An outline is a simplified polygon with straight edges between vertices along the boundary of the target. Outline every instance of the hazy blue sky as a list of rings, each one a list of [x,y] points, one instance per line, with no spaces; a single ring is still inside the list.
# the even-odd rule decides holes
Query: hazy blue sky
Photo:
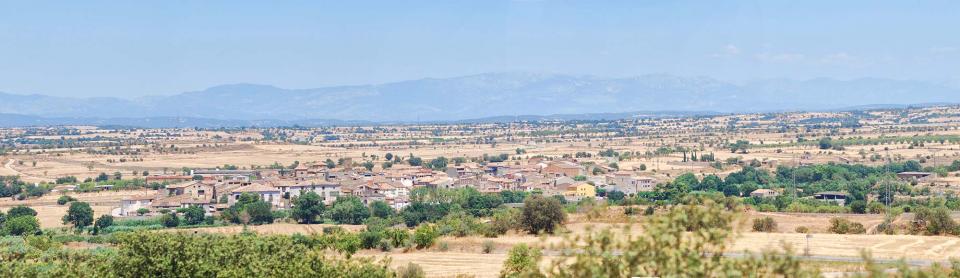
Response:
[[[615,77],[654,73],[709,76],[732,81],[766,78],[838,78],[877,77],[939,81],[960,79],[960,1],[531,1],[390,1],[0,1],[0,91],[68,96],[134,96],[178,93],[226,83],[260,83],[292,88],[382,82],[429,77],[445,77],[496,71],[525,71],[598,75]]]

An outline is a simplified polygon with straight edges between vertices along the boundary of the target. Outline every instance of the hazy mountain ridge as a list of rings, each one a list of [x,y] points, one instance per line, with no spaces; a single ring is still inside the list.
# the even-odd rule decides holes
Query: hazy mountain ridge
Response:
[[[519,115],[541,115],[627,113],[631,111],[698,111],[743,112],[797,110],[825,110],[864,105],[960,102],[960,89],[940,83],[869,78],[850,80],[816,79],[802,81],[788,80],[761,80],[738,85],[705,77],[682,77],[662,74],[620,78],[528,73],[489,73],[451,78],[430,78],[374,85],[341,86],[310,89],[285,89],[267,85],[245,84],[221,85],[202,90],[167,96],[146,97],[134,99],[108,98],[74,98],[0,93],[0,113],[17,114],[53,118],[190,118],[229,121],[267,120],[285,122],[314,119],[329,119],[380,122],[449,121]]]

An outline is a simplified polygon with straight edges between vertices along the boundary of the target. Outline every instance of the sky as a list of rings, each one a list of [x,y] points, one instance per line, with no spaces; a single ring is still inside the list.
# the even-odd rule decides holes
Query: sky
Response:
[[[870,77],[960,83],[960,1],[676,1],[552,1],[548,0],[400,1],[0,1],[0,92],[85,97],[101,96],[134,97],[194,91],[222,84],[243,83],[268,84],[286,88],[309,88],[336,85],[369,84],[433,77],[440,78],[491,72],[532,72],[623,77],[655,73],[710,77],[733,82],[773,78],[808,79],[821,77],[843,79]]]

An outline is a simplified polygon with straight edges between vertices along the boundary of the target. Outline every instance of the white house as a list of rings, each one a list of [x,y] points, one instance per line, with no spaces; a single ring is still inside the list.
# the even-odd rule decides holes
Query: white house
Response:
[[[236,202],[243,193],[250,193],[259,196],[261,200],[265,201],[276,207],[281,206],[282,204],[282,193],[279,188],[258,183],[256,183],[249,185],[240,187],[234,190],[230,193],[230,197],[228,201],[229,206],[235,204]]]

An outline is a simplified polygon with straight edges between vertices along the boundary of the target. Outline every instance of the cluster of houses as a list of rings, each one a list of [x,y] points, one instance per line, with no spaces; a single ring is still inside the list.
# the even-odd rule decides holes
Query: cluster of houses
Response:
[[[584,198],[597,198],[597,187],[609,191],[620,191],[628,195],[654,190],[657,180],[630,172],[603,169],[607,174],[597,176],[587,175],[594,165],[573,160],[546,160],[542,158],[532,158],[522,163],[506,162],[481,164],[472,162],[449,166],[445,171],[437,171],[421,166],[397,165],[384,170],[370,171],[362,167],[328,168],[323,164],[300,164],[295,169],[233,170],[193,170],[190,175],[176,176],[151,176],[146,178],[151,182],[168,183],[165,187],[151,194],[126,198],[121,201],[120,216],[135,215],[142,207],[152,211],[181,208],[192,206],[201,206],[211,213],[225,209],[234,204],[243,193],[255,194],[276,208],[290,208],[294,198],[310,191],[321,196],[328,205],[341,196],[355,196],[367,204],[381,200],[396,209],[401,209],[410,204],[410,192],[417,187],[427,187],[449,189],[471,187],[486,193],[495,193],[503,191],[539,191],[548,196],[559,195],[574,202]]]

